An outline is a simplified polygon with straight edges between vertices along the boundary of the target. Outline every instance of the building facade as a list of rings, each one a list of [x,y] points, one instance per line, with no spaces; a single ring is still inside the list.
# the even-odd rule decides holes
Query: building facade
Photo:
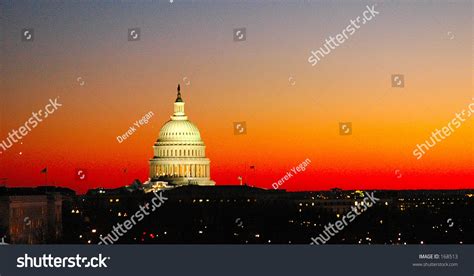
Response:
[[[177,93],[177,97],[174,103],[174,112],[169,121],[164,124],[160,131],[158,139],[153,147],[154,151],[154,157],[149,161],[150,167],[150,185],[156,188],[170,186],[193,185],[215,185],[215,182],[210,179],[210,161],[206,156],[205,145],[201,138],[200,131],[193,123],[189,121],[185,113],[184,108],[185,103],[182,98],[180,91],[180,87],[178,84]]]
[[[54,243],[62,239],[62,197],[58,194],[46,194],[48,195],[34,194],[30,195],[26,194],[21,194],[15,195],[13,192],[12,195],[0,195],[0,234],[0,238],[7,237],[9,243],[16,244],[33,244]]]

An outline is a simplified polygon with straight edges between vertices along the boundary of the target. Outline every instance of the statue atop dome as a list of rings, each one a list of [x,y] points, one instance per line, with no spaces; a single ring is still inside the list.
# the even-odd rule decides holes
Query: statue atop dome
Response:
[[[180,88],[180,84],[178,84],[177,89],[177,98],[175,102],[183,102],[182,98],[181,97]]]

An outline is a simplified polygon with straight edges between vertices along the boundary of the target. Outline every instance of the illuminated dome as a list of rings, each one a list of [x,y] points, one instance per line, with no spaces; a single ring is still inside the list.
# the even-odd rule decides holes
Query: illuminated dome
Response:
[[[198,128],[194,124],[187,120],[171,120],[164,124],[160,131],[158,141],[201,141],[200,133]]]
[[[193,123],[189,121],[184,111],[184,102],[181,96],[179,84],[177,97],[174,103],[174,112],[169,121],[164,124],[160,130],[159,137],[154,146],[154,156],[150,161],[150,183],[161,187],[164,182],[166,186],[187,185],[215,185],[215,182],[210,179],[210,161],[205,154],[205,145],[201,138],[199,129]]]

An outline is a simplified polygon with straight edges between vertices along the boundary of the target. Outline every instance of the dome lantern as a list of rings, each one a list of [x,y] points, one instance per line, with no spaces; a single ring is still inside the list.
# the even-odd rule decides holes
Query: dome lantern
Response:
[[[184,108],[184,102],[182,99],[180,91],[180,86],[178,83],[177,90],[177,96],[176,100],[174,104],[174,113],[171,117],[171,120],[187,120],[187,116],[185,115]]]

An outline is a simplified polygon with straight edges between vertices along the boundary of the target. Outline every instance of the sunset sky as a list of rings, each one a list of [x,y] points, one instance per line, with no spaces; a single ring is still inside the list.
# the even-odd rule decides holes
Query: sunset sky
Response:
[[[8,186],[34,186],[44,184],[43,168],[48,167],[48,182],[83,192],[90,188],[123,186],[138,178],[144,182],[148,177],[148,161],[153,155],[152,147],[162,126],[172,113],[177,84],[180,83],[187,115],[200,129],[211,164],[211,177],[219,185],[237,184],[239,174],[254,186],[269,188],[295,166],[308,158],[312,161],[306,171],[294,176],[280,188],[290,190],[318,190],[336,187],[347,189],[442,189],[474,188],[473,143],[473,121],[468,120],[448,138],[439,143],[418,160],[411,154],[416,146],[430,138],[432,130],[445,126],[473,101],[472,1],[423,1],[419,3],[379,1],[376,5],[378,15],[313,67],[307,61],[312,51],[322,46],[326,38],[337,35],[373,2],[338,1],[327,3],[323,1],[260,1],[240,3],[236,1],[176,1],[144,1],[67,1],[1,1],[0,34],[1,83],[0,106],[0,142],[8,137],[10,131],[24,125],[33,112],[43,108],[50,100],[58,97],[62,106],[18,142],[0,155],[0,178],[7,178]],[[119,143],[115,139],[151,110],[155,114],[150,123],[140,128],[126,141]],[[246,41],[233,42],[233,28],[246,27]],[[392,88],[391,74],[404,74],[405,88]],[[234,135],[233,122],[246,121],[247,135]],[[352,135],[339,136],[339,122],[352,122]],[[25,42],[20,39],[23,28],[34,28],[34,41]],[[129,28],[141,28],[140,41],[128,41],[127,34]],[[76,169],[86,169],[87,180],[75,180]],[[255,164],[255,171],[248,168]]]

